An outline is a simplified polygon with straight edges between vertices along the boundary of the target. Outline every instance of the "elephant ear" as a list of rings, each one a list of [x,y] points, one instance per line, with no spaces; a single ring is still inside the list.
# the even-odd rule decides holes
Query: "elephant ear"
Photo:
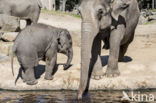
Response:
[[[65,32],[62,30],[61,30],[58,35],[59,35],[58,39],[56,40],[58,40],[58,44],[60,48],[64,48],[63,47],[66,41],[65,40]]]
[[[42,8],[43,7],[42,2],[41,0],[37,0],[37,2],[40,8]]]
[[[113,0],[113,2],[111,2],[111,6],[112,10],[111,14],[114,19],[118,21],[118,18],[121,13],[122,12],[129,7],[130,4],[132,0]]]

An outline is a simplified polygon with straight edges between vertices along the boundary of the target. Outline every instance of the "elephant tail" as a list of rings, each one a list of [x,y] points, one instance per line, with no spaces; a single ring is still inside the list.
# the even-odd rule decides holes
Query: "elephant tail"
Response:
[[[14,45],[12,50],[11,59],[11,63],[12,73],[14,77],[14,72],[13,65],[14,57],[16,50],[16,46]]]

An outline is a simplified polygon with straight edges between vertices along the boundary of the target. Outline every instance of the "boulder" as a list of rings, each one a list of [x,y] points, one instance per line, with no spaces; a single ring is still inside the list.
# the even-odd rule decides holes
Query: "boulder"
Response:
[[[7,42],[13,42],[16,37],[18,34],[18,32],[3,32],[5,33],[1,34],[0,39]]]
[[[148,22],[148,18],[147,18],[142,15],[140,15],[139,22],[138,24],[142,25],[147,23]]]
[[[156,20],[156,15],[152,15],[148,17],[149,21],[154,20]]]
[[[26,26],[26,20],[20,20],[20,29],[24,29]]]
[[[4,14],[0,14],[0,29],[1,31],[5,31],[14,32],[19,30],[20,28],[20,19],[17,17],[11,16]]]

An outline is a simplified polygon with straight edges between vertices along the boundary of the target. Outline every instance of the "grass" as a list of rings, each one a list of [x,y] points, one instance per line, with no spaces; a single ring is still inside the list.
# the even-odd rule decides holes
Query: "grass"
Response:
[[[152,9],[151,11],[156,12],[156,9]]]
[[[149,21],[145,23],[145,25],[152,24],[152,23],[153,22]]]
[[[46,13],[52,15],[58,15],[62,16],[67,15],[72,16],[77,18],[81,18],[81,16],[79,15],[74,14],[67,12],[55,11],[51,11],[43,9],[41,11],[42,13]]]

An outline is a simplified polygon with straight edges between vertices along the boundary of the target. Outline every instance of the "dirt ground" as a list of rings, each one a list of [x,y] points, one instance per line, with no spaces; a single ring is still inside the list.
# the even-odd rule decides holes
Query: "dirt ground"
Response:
[[[119,69],[121,73],[120,77],[114,78],[109,78],[103,77],[103,79],[99,80],[95,80],[91,79],[90,85],[90,89],[96,90],[99,89],[127,89],[150,88],[156,88],[156,81],[155,83],[156,77],[156,23],[152,23],[154,24],[143,25],[139,25],[136,30],[136,34],[133,42],[129,47],[123,62],[119,62]],[[65,71],[63,70],[63,66],[61,65],[58,66],[58,70],[55,75],[53,80],[50,81],[44,80],[45,63],[41,61],[39,67],[35,68],[36,74],[36,76],[38,80],[38,84],[33,86],[29,86],[24,83],[23,82],[20,77],[18,79],[19,70],[19,66],[17,60],[15,60],[14,65],[15,75],[13,78],[10,65],[10,61],[1,61],[0,66],[1,71],[0,74],[0,88],[4,89],[19,90],[44,90],[67,89],[71,89],[75,90],[78,89],[79,84],[80,72],[80,39],[81,23],[81,19],[70,16],[64,15],[52,15],[44,14],[42,13],[39,20],[40,23],[43,23],[58,27],[65,28],[69,30],[72,36],[73,42],[74,56],[72,62],[72,67]],[[102,56],[101,56],[103,67],[103,71],[105,71],[107,67],[107,63],[109,51],[107,50],[102,50]],[[61,64],[66,62],[67,57],[61,54],[58,54],[58,64]],[[17,78],[17,82],[15,86],[15,81]]]

